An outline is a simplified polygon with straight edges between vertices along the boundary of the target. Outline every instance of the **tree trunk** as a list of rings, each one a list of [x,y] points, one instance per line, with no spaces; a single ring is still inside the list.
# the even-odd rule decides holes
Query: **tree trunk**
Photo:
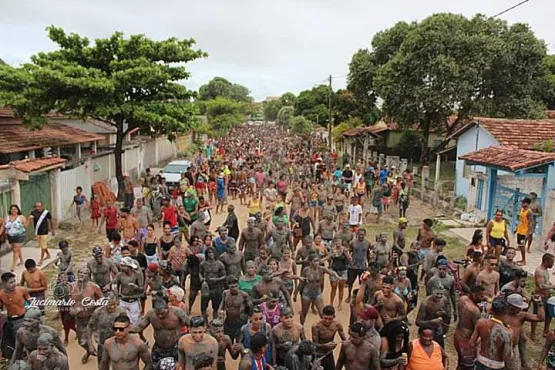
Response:
[[[116,142],[114,151],[115,165],[116,178],[118,183],[118,190],[117,199],[122,202],[124,198],[125,187],[125,183],[123,173],[122,162],[123,146],[123,142],[125,134],[123,130],[123,122],[118,122],[116,126],[117,130],[116,135]]]
[[[429,161],[429,149],[428,144],[430,133],[430,124],[429,120],[424,121],[426,122],[422,122],[421,126],[422,132],[421,144],[421,148],[420,165],[423,166],[428,165]]]

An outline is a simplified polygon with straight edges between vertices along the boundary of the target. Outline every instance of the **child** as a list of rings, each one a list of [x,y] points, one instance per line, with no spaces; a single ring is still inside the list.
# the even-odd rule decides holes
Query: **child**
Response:
[[[68,242],[65,239],[59,242],[60,253],[58,252],[53,262],[58,269],[57,273],[59,275],[63,274],[67,275],[67,281],[71,283],[75,281],[73,270],[73,251],[70,250]]]
[[[99,224],[99,219],[101,218],[100,205],[99,199],[97,194],[93,194],[90,204],[91,210],[92,230],[94,230],[98,228]]]

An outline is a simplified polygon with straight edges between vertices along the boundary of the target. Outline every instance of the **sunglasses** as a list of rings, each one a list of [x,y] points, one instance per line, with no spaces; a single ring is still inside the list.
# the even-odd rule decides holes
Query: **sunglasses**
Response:
[[[115,327],[113,326],[112,328],[114,332],[118,331],[122,332],[126,330],[129,326],[121,327]]]

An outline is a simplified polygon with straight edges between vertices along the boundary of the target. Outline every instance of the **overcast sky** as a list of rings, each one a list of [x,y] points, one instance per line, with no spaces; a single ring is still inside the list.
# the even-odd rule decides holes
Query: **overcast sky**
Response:
[[[257,101],[289,91],[297,93],[323,81],[330,74],[339,77],[334,80],[334,88],[344,87],[350,56],[360,48],[368,48],[374,34],[393,25],[398,21],[420,20],[433,13],[442,12],[460,13],[469,16],[479,13],[493,15],[519,2],[520,0],[314,0],[208,0],[202,1],[178,0],[0,0],[0,58],[11,64],[19,64],[28,60],[29,56],[39,51],[50,50],[55,46],[46,38],[45,27],[52,24],[91,38],[106,37],[118,30],[127,34],[142,33],[154,39],[163,39],[168,37],[195,38],[198,47],[209,53],[209,57],[190,64],[191,78],[185,84],[194,90],[215,76],[221,76],[248,87]],[[537,36],[547,42],[550,52],[555,52],[555,33],[552,25],[555,8],[555,0],[532,0],[502,16],[511,23],[520,22],[529,23]]]

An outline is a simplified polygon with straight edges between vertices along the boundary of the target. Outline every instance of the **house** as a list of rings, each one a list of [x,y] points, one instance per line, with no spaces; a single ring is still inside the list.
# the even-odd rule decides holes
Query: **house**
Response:
[[[553,217],[546,211],[555,205],[555,153],[544,152],[537,150],[539,145],[547,141],[555,141],[555,119],[545,119],[535,120],[488,118],[476,117],[453,134],[452,138],[457,139],[456,188],[456,195],[467,199],[467,211],[472,211],[486,219],[491,218],[497,209],[502,210],[511,226],[516,225],[521,200],[532,192],[538,194],[540,203],[543,207],[545,216],[538,220],[538,228],[535,232],[543,232],[553,221]],[[553,191],[553,205],[550,200]]]
[[[410,153],[407,153],[405,148],[399,146],[404,136],[408,133],[414,133],[419,135],[419,130],[415,129],[406,129],[401,127],[395,122],[389,119],[385,119],[371,126],[353,128],[344,132],[342,136],[337,143],[338,153],[343,155],[346,153],[356,160],[370,157],[374,151],[387,155],[396,156],[411,157]],[[445,137],[443,134],[436,132],[431,132],[428,139],[428,148],[435,148],[444,141]],[[411,159],[417,161],[419,156],[413,153]],[[454,118],[450,123],[454,123]],[[366,144],[362,143],[366,140]]]

